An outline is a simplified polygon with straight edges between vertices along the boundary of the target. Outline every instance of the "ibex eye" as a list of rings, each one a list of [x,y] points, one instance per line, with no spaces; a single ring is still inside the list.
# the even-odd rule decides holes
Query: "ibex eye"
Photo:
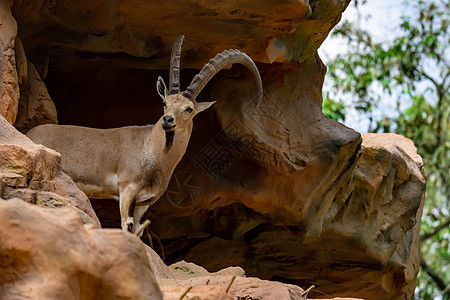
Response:
[[[194,110],[190,107],[188,107],[185,111],[189,113],[192,113],[193,111]]]

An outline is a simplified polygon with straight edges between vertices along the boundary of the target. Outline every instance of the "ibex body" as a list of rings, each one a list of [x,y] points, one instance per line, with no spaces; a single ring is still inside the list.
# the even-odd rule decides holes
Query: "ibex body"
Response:
[[[165,191],[175,168],[185,153],[193,128],[193,117],[198,113],[210,107],[214,102],[196,102],[195,99],[206,84],[218,71],[231,64],[236,63],[245,64],[255,76],[259,89],[258,97],[262,97],[262,85],[258,70],[251,59],[246,55],[236,50],[227,50],[217,55],[194,78],[186,91],[180,93],[179,78],[180,55],[183,36],[178,36],[174,44],[171,57],[169,89],[167,89],[161,77],[158,78],[157,89],[164,103],[164,114],[155,125],[136,126],[108,129],[97,129],[77,126],[61,125],[47,125],[37,126],[28,132],[27,136],[35,142],[44,145],[61,153],[63,169],[89,198],[118,200],[120,204],[121,225],[123,229],[142,235],[143,217],[149,206],[158,200]]]

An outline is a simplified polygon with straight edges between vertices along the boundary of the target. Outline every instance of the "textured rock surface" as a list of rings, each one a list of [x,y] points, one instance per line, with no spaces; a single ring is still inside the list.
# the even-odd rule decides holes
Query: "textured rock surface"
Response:
[[[262,62],[285,61],[293,60],[301,61],[312,57],[333,26],[339,21],[342,12],[350,1],[346,0],[308,1],[237,0],[222,2],[197,0],[181,1],[131,1],[127,0],[113,1],[82,1],[68,0],[53,2],[15,0],[13,9],[14,14],[20,25],[18,29],[26,47],[43,56],[45,45],[59,45],[67,48],[97,53],[121,53],[113,57],[118,60],[139,67],[165,69],[173,38],[182,32],[186,37],[185,52],[185,67],[200,67],[205,63],[201,58],[214,56],[218,51],[229,48],[238,48],[243,50],[256,60]],[[153,58],[145,60],[137,60],[136,57]]]
[[[273,299],[288,300],[307,300],[306,295],[302,296],[303,290],[297,286],[283,283],[257,279],[259,278],[236,277],[232,283],[228,293],[225,292],[227,288],[233,279],[233,276],[207,276],[203,277],[197,277],[180,281],[172,285],[162,285],[162,291],[166,299],[179,299],[180,295],[189,287],[194,287],[188,292],[189,297],[201,296],[201,299],[254,299],[269,300]]]
[[[165,196],[151,209],[152,229],[161,238],[169,263],[185,259],[215,271],[234,265],[242,266],[248,275],[295,284],[303,288],[316,285],[310,296],[351,296],[368,299],[411,298],[418,267],[418,229],[425,183],[420,161],[411,142],[396,135],[365,135],[362,144],[360,134],[324,116],[321,110],[323,77],[326,69],[315,52],[350,1],[228,1],[223,3],[197,0],[156,2],[152,1],[18,1],[12,6],[19,25],[19,33],[28,57],[42,78],[47,77],[48,89],[57,107],[60,122],[97,127],[147,124],[155,121],[162,115],[162,107],[153,85],[158,75],[167,75],[168,57],[173,38],[180,33],[187,35],[182,58],[182,87],[187,85],[198,68],[217,52],[227,48],[237,48],[247,52],[258,64],[263,80],[265,93],[262,102],[254,103],[254,82],[245,69],[235,66],[216,77],[199,97],[203,101],[218,100],[213,110],[197,117],[191,141],[185,156],[175,171]],[[114,201],[108,208],[97,206],[105,225],[113,224],[118,204]],[[215,290],[226,299],[222,281]],[[24,78],[23,63],[19,63],[19,79]],[[166,291],[179,296],[180,287]],[[200,285],[191,290],[199,293],[206,288]],[[24,180],[14,177],[7,179],[12,182]]]
[[[35,144],[25,136],[20,133],[13,127],[0,115],[0,197],[4,199],[20,198],[30,203],[52,208],[69,207],[77,212],[85,223],[90,223],[98,227],[100,226],[97,216],[93,210],[88,198],[78,189],[70,178],[61,171],[61,161],[60,156],[57,152],[39,145]]]
[[[205,267],[209,270],[218,270],[226,266],[237,265],[243,267],[248,275],[296,283],[305,288],[312,284],[316,285],[318,291],[334,296],[350,296],[368,299],[394,299],[406,294],[411,297],[412,291],[409,286],[414,284],[418,269],[418,230],[421,211],[419,207],[424,196],[425,181],[422,171],[422,162],[412,142],[399,135],[363,135],[362,154],[348,183],[333,191],[331,200],[326,208],[317,213],[316,220],[323,220],[320,232],[316,234],[305,234],[305,227],[289,225],[290,219],[274,221],[269,214],[260,214],[238,203],[220,207],[204,209],[188,217],[154,217],[152,228],[162,239],[166,239],[165,250],[169,260],[177,260],[182,257]],[[227,195],[223,193],[214,203],[219,203]],[[316,297],[321,295],[313,290],[310,294]],[[182,207],[174,211],[181,213]]]
[[[17,24],[11,13],[9,6],[11,1],[0,1],[0,48],[1,52],[0,57],[0,113],[9,123],[13,124],[15,121],[18,109],[19,95],[18,76],[16,67],[15,46],[15,42],[17,31]]]
[[[153,250],[148,247],[147,252],[150,264],[154,267],[156,275],[165,299],[180,299],[180,296],[189,289],[187,296],[193,298],[198,297],[203,300],[210,299],[254,299],[269,300],[273,299],[300,300],[307,300],[307,293],[302,289],[297,286],[278,282],[274,282],[247,277],[242,269],[238,267],[230,267],[211,274],[205,269],[192,263],[181,261],[167,267]]]
[[[2,222],[0,229],[0,299],[135,299],[156,300],[162,298],[156,279],[148,263],[145,250],[137,237],[119,230],[105,230],[95,229],[89,225],[83,225],[78,215],[68,209],[55,210],[42,208],[26,203],[19,199],[6,200],[0,199],[0,218]]]
[[[392,252],[392,248],[386,245],[393,235],[398,235],[399,228],[405,229],[404,224],[416,223],[412,229],[406,233],[403,239],[398,245],[388,263],[393,263],[406,267],[403,272],[385,275],[382,280],[385,289],[395,289],[399,290],[398,286],[390,286],[391,282],[405,281],[399,286],[403,286],[405,295],[413,295],[415,287],[415,281],[420,263],[420,225],[425,197],[425,179],[422,158],[417,154],[417,150],[412,141],[402,136],[394,134],[364,134],[365,146],[368,150],[368,160],[378,164],[387,165],[386,161],[382,159],[387,151],[396,154],[391,156],[393,159],[392,166],[397,165],[397,170],[392,170],[384,174],[378,171],[376,175],[371,174],[370,169],[363,172],[364,165],[359,169],[359,173],[366,173],[365,179],[372,175],[371,186],[385,185],[383,195],[374,195],[372,199],[376,204],[382,197],[390,201],[382,204],[382,209],[387,217],[388,222],[380,225],[380,218],[377,223],[371,225],[379,228],[377,246]],[[399,211],[399,205],[412,210],[401,216],[396,221],[390,210]],[[394,177],[394,189],[386,184],[388,180],[379,181],[383,175],[388,179]],[[376,148],[381,148],[380,155],[376,157],[370,156],[376,153]],[[416,206],[420,198],[420,206],[417,210]]]
[[[200,300],[229,299],[249,300],[254,299],[264,300],[279,299],[293,300],[295,299],[304,300],[308,299],[309,292],[302,289],[297,286],[278,282],[268,281],[250,277],[245,277],[244,269],[237,267],[229,267],[214,273],[210,273],[205,269],[197,265],[183,261],[178,262],[167,267],[159,256],[151,248],[147,248],[147,255],[163,292],[164,299],[178,299],[187,291],[186,297]],[[359,300],[355,298],[332,298],[336,300]]]
[[[21,84],[21,90],[17,118],[14,124],[15,127],[22,132],[25,132],[38,125],[47,124],[58,124],[56,108],[47,91],[47,89],[36,69],[31,62],[25,60],[26,73]]]
[[[0,217],[2,221],[0,234],[0,297],[7,300],[19,298],[30,299],[144,299],[148,300],[167,299],[178,299],[186,292],[185,299],[252,299],[269,300],[273,299],[306,300],[308,295],[298,286],[244,277],[242,268],[228,268],[212,274],[201,267],[183,261],[167,267],[153,250],[144,246],[136,236],[116,229],[96,229],[89,225],[83,225],[79,216],[69,209],[54,210],[31,205],[20,199],[0,200]]]

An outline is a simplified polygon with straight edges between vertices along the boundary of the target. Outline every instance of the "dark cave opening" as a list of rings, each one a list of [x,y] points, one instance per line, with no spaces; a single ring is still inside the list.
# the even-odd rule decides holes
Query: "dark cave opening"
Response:
[[[76,51],[72,55],[65,53],[68,51],[60,51],[50,56],[47,76],[44,81],[57,109],[59,123],[100,128],[109,128],[125,126],[153,124],[163,115],[163,103],[156,90],[156,83],[158,76],[162,77],[168,86],[169,70],[152,70],[136,68],[99,56],[88,58],[78,55]],[[194,69],[181,69],[181,87],[186,87],[198,71]]]

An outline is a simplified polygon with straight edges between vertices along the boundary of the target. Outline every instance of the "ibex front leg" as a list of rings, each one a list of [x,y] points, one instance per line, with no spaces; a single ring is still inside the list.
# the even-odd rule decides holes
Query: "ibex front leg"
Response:
[[[126,231],[133,232],[134,222],[134,214],[136,202],[136,197],[139,191],[134,185],[130,184],[125,186],[124,188],[120,188],[120,208],[121,224],[122,230]]]

